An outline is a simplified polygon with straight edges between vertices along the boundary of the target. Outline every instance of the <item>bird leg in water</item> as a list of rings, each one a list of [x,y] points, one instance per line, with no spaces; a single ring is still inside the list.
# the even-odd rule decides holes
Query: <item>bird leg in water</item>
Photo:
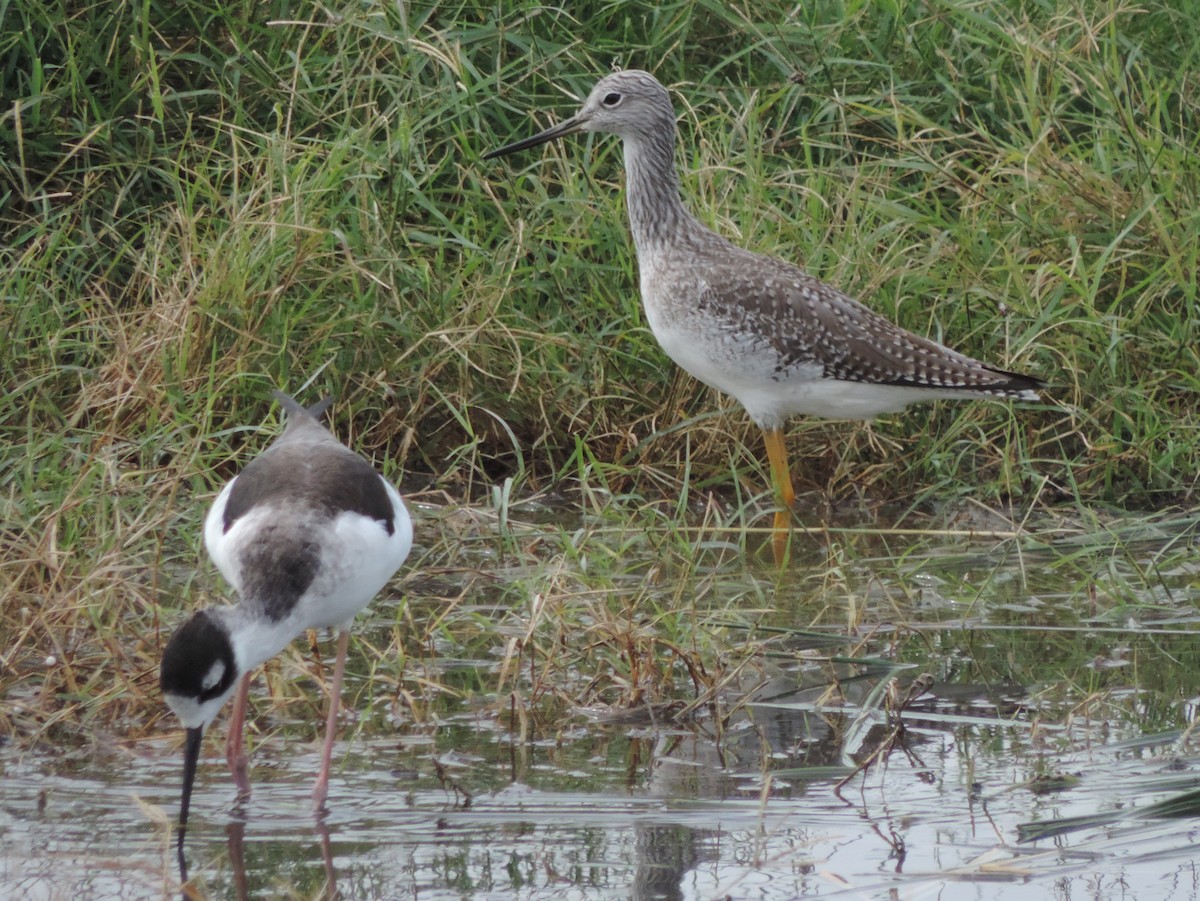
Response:
[[[335,669],[330,693],[329,710],[327,718],[321,766],[313,793],[314,808],[319,811],[324,808],[328,790],[333,745],[337,727],[337,718],[349,641],[349,629],[344,629],[339,633]]]
[[[249,798],[251,792],[248,777],[248,759],[244,744],[244,735],[245,721],[248,704],[248,694],[251,675],[248,673],[241,679],[236,691],[233,708],[231,713],[226,744],[226,759],[231,773],[238,790],[238,800]]]

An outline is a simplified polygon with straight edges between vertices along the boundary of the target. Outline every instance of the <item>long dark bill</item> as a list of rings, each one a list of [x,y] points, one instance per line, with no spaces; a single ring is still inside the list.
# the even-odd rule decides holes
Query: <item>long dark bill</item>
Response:
[[[184,776],[179,820],[178,843],[178,859],[182,883],[187,883],[187,867],[184,849],[184,844],[191,797],[203,735],[203,726],[187,729],[184,753]]]
[[[539,133],[488,152],[483,155],[483,159],[488,160],[514,153],[549,142],[556,139],[576,132],[580,130],[581,124],[575,116]]]

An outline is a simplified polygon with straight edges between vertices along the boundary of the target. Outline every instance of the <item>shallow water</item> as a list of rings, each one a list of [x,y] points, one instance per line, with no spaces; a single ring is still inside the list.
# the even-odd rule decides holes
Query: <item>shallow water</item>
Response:
[[[1200,788],[1200,750],[1184,730],[1200,695],[1195,521],[1170,521],[1157,528],[1047,529],[1041,542],[849,531],[815,539],[784,576],[729,542],[699,535],[694,565],[675,567],[660,542],[616,527],[566,535],[531,516],[520,536],[523,553],[491,540],[463,546],[468,566],[406,581],[406,600],[381,598],[361,625],[344,698],[358,709],[339,740],[328,816],[315,820],[308,797],[317,767],[319,699],[312,684],[282,707],[260,699],[252,748],[253,799],[237,809],[223,760],[224,717],[206,739],[186,843],[193,889],[200,897],[319,897],[331,881],[343,898],[784,899],[797,897],[1004,898],[1198,898],[1200,882],[1193,851],[1200,819],[1158,816],[1154,804]],[[61,745],[0,746],[0,898],[155,898],[179,894],[170,824],[178,813],[180,736],[166,719],[150,741],[98,735]],[[687,668],[660,647],[657,685],[674,684],[675,696],[628,706],[616,681],[593,696],[580,684],[600,676],[543,660],[505,668],[514,640],[537,638],[552,612],[580,628],[622,669],[621,642],[593,639],[620,624],[675,642],[702,631],[706,643],[695,653],[715,682],[701,700]],[[395,670],[375,655],[399,629],[442,617],[426,646]],[[1118,811],[1122,817],[1022,843],[1020,825]],[[899,711],[908,684],[927,671],[933,690]],[[603,597],[594,609],[545,612],[590,594]],[[425,597],[470,595],[446,611]],[[599,571],[606,547],[620,564]],[[274,677],[305,683],[288,667]]]

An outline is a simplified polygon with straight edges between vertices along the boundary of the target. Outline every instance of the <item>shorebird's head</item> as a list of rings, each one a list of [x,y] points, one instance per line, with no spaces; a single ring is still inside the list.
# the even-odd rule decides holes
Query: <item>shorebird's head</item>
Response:
[[[160,686],[167,703],[188,730],[198,729],[202,732],[215,717],[234,689],[239,675],[231,635],[223,619],[211,610],[201,610],[193,615],[178,628],[167,643],[160,668]]]
[[[664,132],[674,134],[674,112],[668,92],[654,76],[642,70],[624,70],[604,77],[594,87],[576,115],[535,135],[509,144],[485,154],[483,159],[491,159],[540,145],[564,136],[580,132],[598,132],[611,133],[627,139]]]
[[[186,881],[187,866],[184,856],[184,841],[193,786],[204,731],[233,691],[240,676],[230,632],[221,616],[211,610],[201,610],[184,622],[171,637],[164,651],[160,672],[160,686],[166,701],[185,726],[184,768],[178,839],[178,854],[181,876]]]

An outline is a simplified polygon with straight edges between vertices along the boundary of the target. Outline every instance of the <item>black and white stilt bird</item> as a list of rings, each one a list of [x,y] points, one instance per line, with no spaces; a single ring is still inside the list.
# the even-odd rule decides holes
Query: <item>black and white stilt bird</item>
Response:
[[[309,628],[337,627],[339,634],[321,764],[313,793],[314,807],[321,810],[327,797],[332,750],[351,621],[386,584],[408,555],[412,541],[412,522],[397,490],[364,459],[336,440],[317,418],[330,404],[330,397],[306,409],[285,394],[275,392],[287,415],[285,432],[224,487],[205,520],[204,534],[207,550],[220,572],[236,590],[240,601],[234,606],[206,608],[194,614],[173,634],[164,651],[159,680],[165,699],[187,730],[178,855],[183,868],[183,839],[203,732],[235,689],[237,694],[225,749],[241,797],[249,792],[242,738],[250,675],[255,668],[283,650],[294,638]]]

